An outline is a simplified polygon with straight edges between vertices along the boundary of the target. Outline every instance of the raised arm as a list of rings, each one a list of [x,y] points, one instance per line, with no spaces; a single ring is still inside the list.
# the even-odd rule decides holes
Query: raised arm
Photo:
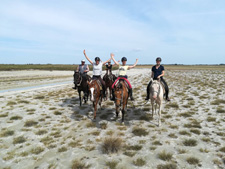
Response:
[[[115,63],[112,65],[115,66],[117,64]],[[119,63],[120,61],[121,60],[116,61]]]
[[[128,69],[132,69],[133,68],[137,65],[138,61],[138,59],[136,59],[136,61],[134,65],[128,67]]]
[[[85,58],[86,56],[86,58],[90,63],[91,64],[93,65],[93,62],[90,60],[86,54],[85,50],[83,51]]]
[[[110,57],[107,61],[103,62],[104,65],[110,61],[111,59]]]
[[[111,57],[115,64],[118,65],[120,64],[115,60],[114,55],[115,54],[111,53]]]

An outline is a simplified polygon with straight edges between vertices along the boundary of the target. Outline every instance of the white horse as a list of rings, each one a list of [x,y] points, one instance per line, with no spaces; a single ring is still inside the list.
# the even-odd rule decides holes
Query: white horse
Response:
[[[151,78],[152,83],[150,87],[150,98],[152,106],[152,118],[155,110],[155,115],[156,113],[157,105],[159,106],[158,117],[158,126],[162,125],[161,124],[161,112],[163,100],[163,94],[164,92],[161,84],[159,80],[152,80]]]

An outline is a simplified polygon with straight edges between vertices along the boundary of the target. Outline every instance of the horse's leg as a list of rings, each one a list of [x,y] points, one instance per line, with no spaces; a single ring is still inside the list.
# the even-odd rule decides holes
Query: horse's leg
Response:
[[[94,105],[94,121],[96,118],[97,106],[99,101],[99,97],[98,99],[97,97]]]
[[[80,106],[82,105],[81,92],[82,91],[78,90],[79,94]]]
[[[152,111],[152,118],[154,114],[154,102],[151,98]]]
[[[161,110],[162,104],[160,102],[159,106],[158,117],[158,126],[161,126]]]
[[[155,114],[157,114],[157,111],[156,113],[157,109],[157,103],[155,101]]]

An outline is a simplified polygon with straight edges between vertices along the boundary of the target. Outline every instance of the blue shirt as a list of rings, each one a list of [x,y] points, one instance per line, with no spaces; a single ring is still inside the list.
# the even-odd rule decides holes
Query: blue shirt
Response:
[[[156,65],[152,67],[152,71],[154,74],[154,75],[153,79],[157,79],[158,76],[162,74],[162,71],[164,71],[164,66],[161,65],[157,68],[159,69],[156,69]]]

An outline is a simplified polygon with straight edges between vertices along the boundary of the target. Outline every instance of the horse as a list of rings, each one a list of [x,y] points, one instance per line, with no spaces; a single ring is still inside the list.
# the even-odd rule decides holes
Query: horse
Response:
[[[120,111],[121,109],[122,111],[122,123],[124,123],[124,116],[127,109],[128,98],[129,96],[128,92],[128,88],[124,81],[124,80],[120,79],[122,80],[119,80],[119,82],[115,87],[114,96],[115,94],[115,100],[116,112],[116,116],[118,119],[118,115]]]
[[[101,108],[101,104],[103,96],[103,95],[101,91],[101,82],[97,80],[91,80],[91,82],[88,82],[90,95],[90,99],[93,103],[94,113],[94,120],[96,119],[97,105],[98,103]]]
[[[86,75],[87,80],[86,78],[85,80],[79,72],[75,72],[74,77],[74,81],[77,85],[77,90],[79,94],[80,106],[82,105],[81,92],[85,93],[84,94],[83,99],[85,103],[88,101],[89,90],[88,89],[88,83],[86,82],[90,81],[90,76]]]
[[[162,125],[161,124],[161,112],[163,101],[164,92],[163,90],[162,83],[161,85],[160,80],[153,80],[151,85],[150,88],[150,97],[152,108],[152,118],[155,110],[155,115],[156,113],[157,105],[159,106],[158,115],[158,126]]]
[[[105,81],[106,91],[106,99],[108,96],[108,91],[109,89],[110,97],[111,99],[112,93],[112,86],[114,82],[116,77],[115,78],[115,74],[114,76],[111,72],[107,71],[108,72],[104,75],[103,80]]]

